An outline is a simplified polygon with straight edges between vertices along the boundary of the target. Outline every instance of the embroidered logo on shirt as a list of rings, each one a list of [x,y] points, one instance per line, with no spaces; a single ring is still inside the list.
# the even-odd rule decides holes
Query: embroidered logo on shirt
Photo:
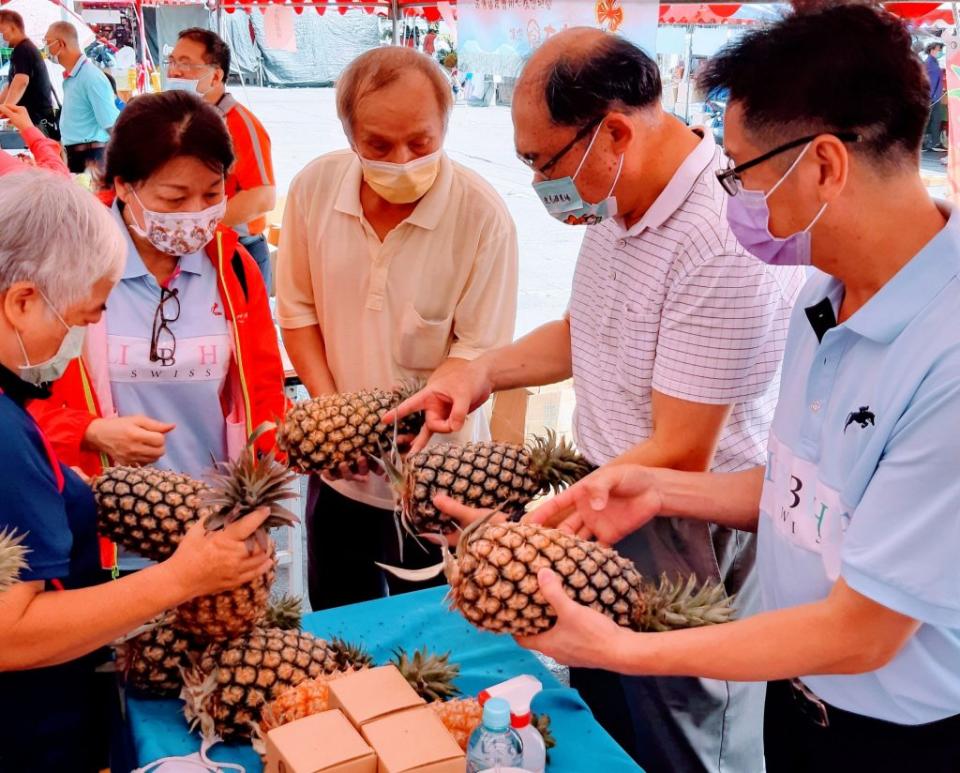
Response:
[[[860,406],[856,412],[849,413],[846,420],[844,428],[844,433],[854,422],[864,429],[870,426],[875,426],[875,415],[869,410],[869,406]]]
[[[214,302],[211,308],[211,312],[213,316],[223,316],[223,312],[220,309],[219,302]]]
[[[220,381],[225,378],[230,362],[230,346],[229,337],[225,335],[212,335],[188,338],[178,342],[176,363],[169,366],[149,361],[149,341],[132,337],[108,336],[108,362],[111,381],[117,383],[140,383]]]

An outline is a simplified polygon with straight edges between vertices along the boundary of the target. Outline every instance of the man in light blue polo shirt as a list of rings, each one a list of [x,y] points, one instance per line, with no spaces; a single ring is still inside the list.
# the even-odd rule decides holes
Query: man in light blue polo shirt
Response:
[[[740,243],[767,264],[811,264],[820,270],[800,295],[788,333],[780,398],[770,435],[767,467],[729,474],[700,474],[627,466],[602,469],[536,511],[531,520],[561,526],[612,544],[661,513],[758,531],[758,564],[764,612],[729,624],[655,634],[636,634],[567,598],[556,574],[544,569],[538,577],[541,591],[560,618],[551,632],[521,641],[566,663],[627,673],[769,682],[765,714],[765,760],[767,772],[917,771],[943,773],[960,771],[960,259],[960,213],[930,199],[919,176],[918,157],[928,110],[926,77],[911,49],[910,33],[895,16],[865,5],[840,5],[787,18],[765,30],[748,33],[707,65],[703,89],[730,88],[725,140],[732,167],[718,176],[729,196],[727,218]]]
[[[64,67],[64,98],[60,121],[61,140],[66,150],[70,171],[76,174],[85,172],[90,165],[98,166],[102,164],[109,133],[119,115],[114,93],[107,77],[82,52],[75,27],[67,22],[56,22],[50,26],[45,37],[45,45],[48,55]]]

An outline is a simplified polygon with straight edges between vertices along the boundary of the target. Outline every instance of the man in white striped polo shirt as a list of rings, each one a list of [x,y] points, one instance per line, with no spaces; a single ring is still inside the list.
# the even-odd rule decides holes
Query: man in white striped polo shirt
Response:
[[[591,223],[580,251],[567,318],[545,325],[517,342],[431,379],[426,389],[399,410],[426,409],[428,431],[448,432],[494,391],[555,382],[573,375],[577,402],[575,433],[580,450],[596,465],[628,461],[683,470],[737,471],[761,464],[779,385],[779,368],[791,306],[802,283],[801,269],[768,267],[745,252],[731,235],[724,216],[725,196],[714,174],[726,164],[710,133],[692,131],[660,108],[661,84],[655,62],[628,41],[590,29],[574,29],[554,37],[532,57],[516,86],[513,105],[517,152],[535,172],[534,186],[551,215],[567,223]],[[571,678],[598,718],[648,772],[757,771],[762,765],[762,686],[693,679],[637,678],[574,670]],[[702,579],[722,577],[728,591],[739,594],[741,612],[754,603],[754,535],[686,520],[658,519],[617,546],[646,575],[695,572]],[[448,502],[443,507],[465,520],[470,514]]]

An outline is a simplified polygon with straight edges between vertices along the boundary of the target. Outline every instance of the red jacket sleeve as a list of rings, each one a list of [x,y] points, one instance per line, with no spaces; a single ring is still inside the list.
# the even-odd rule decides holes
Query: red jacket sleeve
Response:
[[[43,168],[65,177],[70,177],[69,169],[63,161],[59,143],[44,136],[39,130],[34,127],[24,132],[23,137],[39,167]]]
[[[284,391],[284,374],[275,325],[271,314],[267,292],[259,268],[245,248],[238,244],[237,250],[241,258],[247,290],[247,317],[245,324],[244,376],[249,394],[251,407],[251,426],[255,429],[264,422],[276,423],[283,419],[287,403]],[[275,433],[271,432],[263,436],[257,444],[258,450],[268,452],[275,447]]]
[[[29,410],[49,440],[58,458],[67,466],[78,467],[89,475],[98,475],[102,467],[99,454],[83,448],[83,439],[88,426],[97,416],[84,406],[81,366],[79,359],[70,364],[62,378],[54,383],[51,397],[45,400],[35,400],[30,403]]]

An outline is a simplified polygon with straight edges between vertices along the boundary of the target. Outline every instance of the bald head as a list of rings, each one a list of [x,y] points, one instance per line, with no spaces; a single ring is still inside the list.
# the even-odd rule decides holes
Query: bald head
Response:
[[[552,36],[530,58],[517,82],[514,99],[543,103],[552,123],[567,126],[580,126],[601,118],[612,110],[627,112],[643,109],[660,103],[661,83],[656,63],[640,49],[625,39],[594,28],[576,27]]]

